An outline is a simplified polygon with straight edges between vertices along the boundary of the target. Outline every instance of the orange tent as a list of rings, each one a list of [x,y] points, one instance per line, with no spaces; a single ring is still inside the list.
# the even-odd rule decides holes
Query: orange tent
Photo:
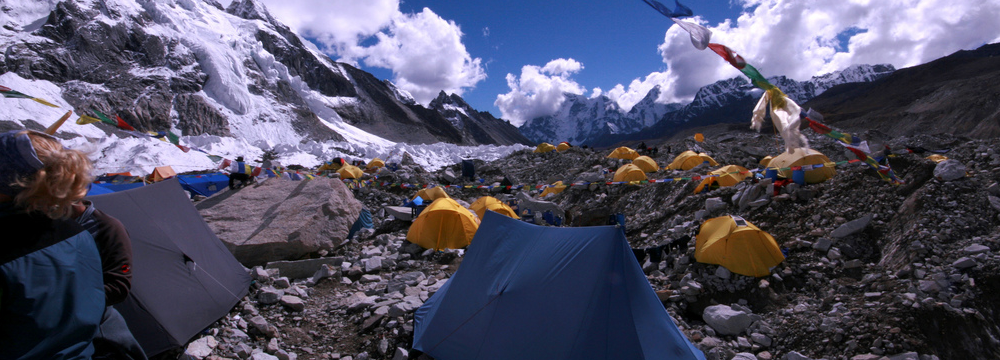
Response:
[[[515,219],[520,219],[516,212],[506,204],[498,199],[490,196],[482,196],[470,205],[470,209],[474,211],[481,220],[485,215],[486,210],[490,210]]]
[[[556,194],[560,193],[565,190],[569,186],[564,185],[563,181],[557,181],[544,189],[542,193],[538,197],[543,197],[549,194]]]
[[[161,167],[156,167],[150,176],[151,182],[158,182],[172,177],[177,176],[177,173],[173,170],[171,166],[159,166]]]
[[[606,158],[616,158],[621,159],[632,160],[640,156],[639,155],[638,152],[633,149],[626,147],[618,147],[611,153]]]
[[[638,166],[631,164],[627,164],[622,166],[616,171],[612,181],[619,182],[629,182],[647,180],[645,173]]]
[[[647,156],[640,156],[635,158],[632,163],[634,164],[645,172],[655,172],[660,169],[658,165],[655,160]]]
[[[410,227],[406,235],[407,240],[424,248],[438,250],[449,248],[455,249],[464,247],[470,244],[478,228],[480,221],[470,210],[463,207],[451,198],[441,198],[431,203],[426,209],[422,211]]]
[[[741,181],[742,181],[751,174],[749,170],[739,165],[727,165],[711,172],[710,175],[718,175],[706,177],[697,187],[693,192],[696,194],[702,191],[705,187],[715,183],[722,187],[734,186]]]

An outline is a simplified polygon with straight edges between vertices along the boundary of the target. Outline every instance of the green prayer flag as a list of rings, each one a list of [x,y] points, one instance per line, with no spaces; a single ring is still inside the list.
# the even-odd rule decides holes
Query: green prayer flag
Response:
[[[775,87],[771,84],[759,73],[759,71],[750,64],[748,64],[742,69],[739,70],[750,79],[753,85],[764,90],[768,90]]]
[[[117,127],[118,123],[117,121],[114,121],[109,118],[104,114],[96,110],[92,110],[96,115],[96,117],[100,119],[103,122]]]
[[[4,97],[9,98],[24,98],[31,99],[34,97],[18,92],[19,91],[9,90],[11,91],[6,91],[0,92],[1,93],[2,93]]]

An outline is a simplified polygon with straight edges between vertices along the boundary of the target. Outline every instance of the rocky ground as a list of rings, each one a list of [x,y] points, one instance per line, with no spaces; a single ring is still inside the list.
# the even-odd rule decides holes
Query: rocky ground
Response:
[[[696,180],[631,186],[599,184],[575,187],[546,198],[565,211],[568,226],[598,225],[615,213],[626,214],[626,236],[636,250],[669,245],[662,262],[641,261],[650,283],[685,334],[711,359],[1000,359],[1000,255],[1000,157],[996,141],[925,135],[891,139],[877,132],[857,134],[879,149],[884,142],[900,154],[891,159],[894,170],[907,184],[896,186],[881,181],[871,169],[860,163],[839,166],[835,177],[821,184],[782,187],[777,195],[767,194],[768,182],[749,183],[692,194]],[[460,266],[463,250],[434,253],[405,242],[407,222],[387,219],[381,207],[400,204],[417,190],[378,186],[353,189],[355,197],[373,212],[375,227],[333,251],[314,255],[314,276],[282,276],[289,268],[252,269],[255,280],[251,293],[231,313],[178,353],[163,354],[159,358],[302,359],[415,359],[421,354],[411,349],[414,311]],[[694,237],[704,219],[728,214],[739,215],[771,234],[788,255],[767,277],[753,278],[731,273],[720,266],[694,262]],[[489,164],[477,162],[477,174],[487,186],[506,177],[516,184],[545,184],[557,181],[605,181],[621,161],[603,157],[610,151],[575,148],[563,153],[534,154],[525,150]],[[707,140],[696,144],[689,136],[655,144],[661,151],[654,157],[662,166],[686,148],[709,153],[722,165],[735,164],[753,169],[761,157],[781,152],[779,137],[745,131],[743,125],[723,125],[704,130]],[[459,165],[430,174],[412,165],[404,165],[403,170],[382,176],[379,181],[480,185],[455,179]],[[920,155],[904,153],[905,146],[953,149],[945,155],[967,168],[954,179],[935,179],[936,164]],[[837,161],[854,158],[834,141],[809,133],[811,146]],[[448,188],[451,197],[470,203],[482,195],[509,197],[499,189]],[[660,170],[652,178],[670,178],[705,174],[711,169],[702,167],[686,172]]]

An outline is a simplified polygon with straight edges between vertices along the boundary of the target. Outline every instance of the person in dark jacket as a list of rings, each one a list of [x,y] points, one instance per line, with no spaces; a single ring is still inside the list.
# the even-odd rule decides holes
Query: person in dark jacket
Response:
[[[91,181],[91,164],[84,153],[63,148],[56,139],[44,134],[30,131],[11,131],[0,135],[0,198],[0,226],[7,234],[0,244],[0,353],[0,359],[89,359],[94,353],[93,341],[105,310],[105,297],[100,254],[92,235],[72,219],[74,203],[85,195]]]
[[[95,349],[94,359],[117,359],[145,360],[146,356],[141,347],[130,331],[123,317],[112,305],[123,302],[127,297],[131,288],[131,269],[132,261],[131,240],[123,224],[117,219],[99,210],[90,201],[82,200],[73,204],[74,215],[76,222],[85,228],[94,238],[101,256],[106,307],[98,332],[94,341]]]

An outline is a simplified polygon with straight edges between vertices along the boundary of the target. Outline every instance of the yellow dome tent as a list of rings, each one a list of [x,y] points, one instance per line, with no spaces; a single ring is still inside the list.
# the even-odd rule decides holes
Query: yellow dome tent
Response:
[[[773,157],[769,155],[767,156],[766,156],[759,161],[759,164],[764,167],[767,167],[773,158]]]
[[[343,158],[338,158],[331,161],[324,162],[324,164],[317,169],[317,172],[332,171],[336,171],[340,169],[344,164]]]
[[[742,181],[751,174],[748,169],[737,165],[727,165],[711,172],[709,175],[719,175],[717,176],[706,177],[697,187],[694,191],[694,195],[700,192],[707,186],[709,186],[714,183],[722,187],[734,186],[741,181]]]
[[[438,250],[449,248],[454,249],[461,248],[469,245],[479,227],[479,221],[470,210],[463,207],[451,198],[442,198],[432,202],[430,206],[423,210],[410,227],[407,233],[407,240],[424,248]]]
[[[639,156],[632,161],[633,164],[637,166],[645,172],[655,172],[660,169],[656,161],[651,158],[647,156]]]
[[[341,179],[354,179],[361,178],[364,172],[358,167],[350,164],[346,164],[341,167],[337,172],[340,176]]]
[[[616,171],[612,181],[618,182],[621,181],[629,182],[647,180],[645,173],[638,166],[631,164],[627,164],[622,166]]]
[[[608,158],[615,158],[619,159],[632,160],[640,156],[637,151],[627,147],[618,147],[606,157]]]
[[[418,197],[422,198],[426,202],[431,202],[440,198],[451,198],[445,191],[443,187],[437,186],[438,187],[427,188],[419,190],[416,194],[411,200],[412,200]]]
[[[948,158],[948,157],[938,154],[933,154],[931,155],[926,157],[926,159],[934,161],[935,163],[939,163],[949,159]]]
[[[792,178],[794,172],[789,168],[800,166],[826,164],[822,167],[805,171],[805,182],[811,184],[822,182],[834,176],[836,172],[829,158],[823,154],[813,149],[799,148],[793,153],[785,152],[773,158],[769,163],[767,167],[770,169],[777,168],[779,176],[785,178]]]
[[[379,158],[375,158],[369,162],[366,167],[366,169],[376,169],[384,167],[385,165],[384,161]]]
[[[703,142],[705,139],[704,135],[701,133],[696,133],[694,136],[694,140],[697,142]]]
[[[562,152],[567,150],[572,147],[571,146],[568,142],[561,142],[556,146],[556,150],[560,152]]]
[[[475,201],[470,205],[470,209],[474,211],[481,220],[485,215],[486,210],[490,210],[515,219],[520,219],[513,209],[501,201],[491,196],[482,196]]]
[[[549,194],[556,194],[560,193],[565,190],[568,186],[561,181],[558,181],[545,188],[539,197],[543,197]]]
[[[719,264],[734,273],[756,277],[766,276],[770,274],[770,268],[777,265],[783,261],[784,257],[773,237],[752,224],[737,216],[723,216],[707,220],[703,223],[696,239],[695,257],[698,262],[710,264]]]
[[[719,164],[711,157],[704,153],[696,153],[693,151],[687,150],[678,155],[667,168],[673,170],[677,169],[684,170],[689,170],[698,166],[707,161],[712,166],[718,166]]]
[[[556,148],[554,145],[547,143],[540,143],[533,152],[536,153],[545,153],[550,152],[556,150]]]

